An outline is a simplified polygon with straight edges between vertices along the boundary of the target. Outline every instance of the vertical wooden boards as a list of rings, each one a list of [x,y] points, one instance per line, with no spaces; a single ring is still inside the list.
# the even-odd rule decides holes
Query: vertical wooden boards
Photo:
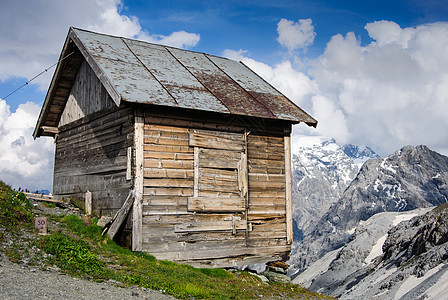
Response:
[[[135,195],[133,207],[132,230],[132,251],[141,251],[142,247],[142,225],[143,211],[142,207],[143,203],[144,177],[144,152],[144,118],[136,115],[135,117],[134,130],[135,165],[134,191]]]
[[[286,245],[286,204],[285,151],[284,137],[261,136],[252,134],[248,136],[248,173],[249,180],[248,221],[248,226],[252,229],[249,233],[249,245],[261,247],[271,245]]]
[[[293,239],[293,231],[292,208],[292,188],[291,183],[292,185],[291,163],[291,147],[290,136],[284,136],[285,158],[285,162],[286,196],[286,221],[287,243],[292,245]]]
[[[107,108],[110,108],[115,106],[114,102],[107,96],[107,92],[86,61],[83,61],[77,75],[72,87],[66,104],[59,122],[59,126],[65,125],[89,115]]]

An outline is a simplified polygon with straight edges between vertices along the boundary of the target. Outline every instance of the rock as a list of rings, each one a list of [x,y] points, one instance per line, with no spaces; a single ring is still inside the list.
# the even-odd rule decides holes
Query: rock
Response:
[[[285,283],[291,283],[291,278],[283,274],[278,273],[270,271],[266,271],[261,274],[262,275],[264,276],[272,282]]]
[[[448,157],[435,152],[424,146],[407,146],[384,159],[371,159],[364,163],[355,179],[350,184],[337,202],[332,205],[328,212],[323,215],[314,228],[300,243],[296,243],[291,252],[291,258],[289,262],[292,266],[290,272],[296,274],[305,270],[309,265],[329,252],[344,246],[353,236],[355,229],[361,221],[365,221],[375,214],[386,211],[399,212],[434,206],[447,202],[448,196]]]
[[[266,276],[254,273],[252,274],[255,276],[256,276],[262,280],[262,282],[267,284],[269,281],[267,277]]]
[[[112,220],[112,217],[103,216],[98,220],[97,225],[103,228],[104,226]]]
[[[245,266],[244,270],[246,270],[255,273],[259,274],[263,273],[266,269],[266,264],[264,263],[260,263],[258,264],[253,264]]]
[[[286,269],[279,267],[271,266],[267,266],[267,270],[270,271],[286,275],[287,273],[287,269]]]

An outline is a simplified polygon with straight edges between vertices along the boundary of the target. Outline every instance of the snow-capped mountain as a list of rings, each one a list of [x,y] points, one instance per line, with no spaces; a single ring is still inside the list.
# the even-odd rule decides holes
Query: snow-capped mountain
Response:
[[[339,199],[344,191],[357,174],[362,163],[368,159],[373,158],[378,158],[378,155],[368,147],[351,145],[339,146],[334,139],[318,136],[302,136],[293,138],[292,152],[292,173],[293,215],[295,226],[295,241],[300,241],[303,237],[310,233],[316,223],[329,208],[333,204]]]
[[[345,246],[329,253],[319,260],[315,262],[304,272],[294,279],[293,283],[299,283],[313,290],[325,293],[341,299],[447,299],[446,295],[448,276],[448,268],[446,261],[448,254],[448,207],[446,203],[435,208],[418,209],[406,212],[387,212],[376,214],[358,226],[352,238]]]
[[[342,247],[328,253],[323,257],[311,264],[305,271],[295,278],[293,282],[303,286],[335,297],[339,297],[349,289],[348,284],[353,285],[357,278],[367,270],[373,269],[382,253],[382,248],[388,236],[388,231],[399,223],[424,214],[433,208],[423,208],[405,212],[385,212],[376,214],[364,222],[360,222],[349,242]]]
[[[305,270],[310,264],[319,259],[329,252],[344,246],[353,235],[360,221],[364,221],[378,213],[386,211],[394,211],[398,212],[439,205],[448,201],[448,158],[431,150],[425,146],[407,146],[384,159],[371,159],[365,162],[358,174],[343,193],[338,201],[332,205],[316,224],[311,232],[299,243],[294,245],[291,254],[290,264],[292,264],[291,273],[296,274]]]

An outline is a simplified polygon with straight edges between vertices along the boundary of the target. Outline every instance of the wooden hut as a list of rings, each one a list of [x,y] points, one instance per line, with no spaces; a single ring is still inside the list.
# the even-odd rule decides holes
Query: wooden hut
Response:
[[[229,266],[285,259],[289,253],[293,235],[292,228],[290,135],[292,125],[302,122],[315,127],[316,121],[242,63],[215,56],[119,37],[70,28],[65,43],[34,132],[34,137],[51,136],[56,140],[53,193],[59,197],[66,198],[96,215],[120,215],[125,220],[119,228],[118,239],[134,250],[149,252],[157,258],[208,266]]]

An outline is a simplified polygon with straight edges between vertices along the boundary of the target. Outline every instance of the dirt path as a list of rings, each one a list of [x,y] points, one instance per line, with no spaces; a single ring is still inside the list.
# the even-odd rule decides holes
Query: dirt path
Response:
[[[117,300],[128,299],[147,299],[156,300],[175,299],[174,297],[164,294],[159,291],[147,290],[143,290],[140,288],[123,288],[116,286],[116,282],[110,282],[98,283],[68,276],[55,270],[47,271],[43,271],[28,265],[12,263],[5,256],[0,254],[0,299],[31,299],[35,300],[40,299],[90,299],[94,300],[105,299]]]

